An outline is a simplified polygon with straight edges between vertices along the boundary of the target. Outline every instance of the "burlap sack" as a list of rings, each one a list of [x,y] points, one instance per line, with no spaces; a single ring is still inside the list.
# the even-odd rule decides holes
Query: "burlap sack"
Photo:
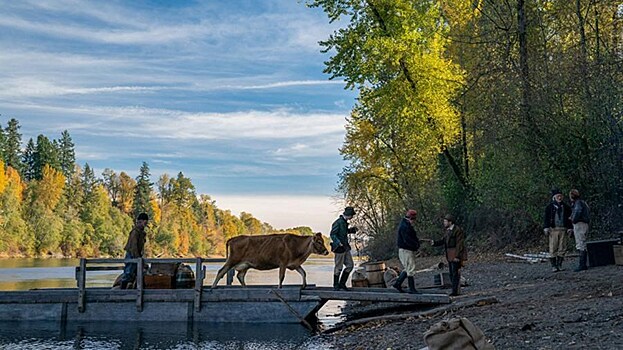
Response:
[[[432,326],[424,335],[424,340],[430,350],[494,350],[493,345],[487,342],[482,331],[471,323],[467,318],[454,318],[453,319],[442,321]]]

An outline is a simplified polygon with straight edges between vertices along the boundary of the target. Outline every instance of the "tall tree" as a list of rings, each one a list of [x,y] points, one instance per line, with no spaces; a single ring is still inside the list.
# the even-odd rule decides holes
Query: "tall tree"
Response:
[[[19,171],[21,171],[22,167],[21,160],[21,139],[22,135],[19,131],[20,127],[19,123],[16,119],[12,118],[5,129],[5,133],[6,137],[4,145],[4,159],[7,166],[10,166]]]
[[[133,207],[133,212],[135,218],[142,212],[148,213],[149,217],[153,217],[153,209],[151,203],[152,187],[153,183],[150,180],[150,170],[148,164],[144,161],[139,171],[139,174],[136,178],[136,186],[134,194]]]
[[[36,147],[34,142],[32,138],[30,138],[23,153],[22,158],[23,169],[22,172],[23,176],[26,181],[30,181],[36,179]]]
[[[60,168],[65,177],[69,179],[75,170],[75,153],[74,144],[72,139],[68,131],[64,130],[61,134],[61,138],[57,141],[58,147],[58,156],[60,164]]]
[[[33,172],[36,179],[41,179],[43,174],[43,170],[46,164],[54,169],[61,170],[61,167],[56,146],[55,143],[51,142],[49,138],[44,135],[39,135],[35,146],[34,159],[34,168]]]

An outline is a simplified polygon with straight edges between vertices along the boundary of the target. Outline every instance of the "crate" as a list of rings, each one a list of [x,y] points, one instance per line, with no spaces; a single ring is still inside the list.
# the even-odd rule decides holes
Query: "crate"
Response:
[[[442,273],[435,274],[433,280],[433,284],[442,288],[446,288],[451,287],[452,283],[451,284],[450,274],[446,272],[442,272]]]
[[[592,267],[599,266],[611,265],[615,264],[614,256],[613,251],[613,246],[618,243],[618,239],[606,239],[608,240],[592,241],[587,242],[587,252],[589,265]]]
[[[151,264],[150,269],[150,274],[155,275],[164,275],[173,276],[176,274],[179,264],[180,263],[161,263],[155,262]]]
[[[613,252],[616,266],[617,265],[623,265],[623,245],[613,245]]]
[[[174,281],[176,276],[170,276],[161,274],[155,275],[152,274],[144,276],[144,289],[173,289]]]

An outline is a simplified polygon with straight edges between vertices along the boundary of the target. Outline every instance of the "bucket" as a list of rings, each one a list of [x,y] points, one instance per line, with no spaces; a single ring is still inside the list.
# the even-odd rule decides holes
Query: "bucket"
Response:
[[[365,288],[369,287],[369,283],[367,279],[365,278],[361,279],[351,279],[351,280],[352,287],[361,287]]]
[[[177,270],[175,284],[175,288],[182,289],[193,288],[195,283],[195,278],[194,273],[189,265],[181,264]]]

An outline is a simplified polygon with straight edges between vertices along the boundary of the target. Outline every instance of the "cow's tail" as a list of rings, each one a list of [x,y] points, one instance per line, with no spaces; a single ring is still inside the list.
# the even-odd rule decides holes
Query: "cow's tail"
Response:
[[[231,239],[228,239],[226,243],[226,253],[225,251],[226,255],[225,257],[227,260],[230,255],[230,243]]]

